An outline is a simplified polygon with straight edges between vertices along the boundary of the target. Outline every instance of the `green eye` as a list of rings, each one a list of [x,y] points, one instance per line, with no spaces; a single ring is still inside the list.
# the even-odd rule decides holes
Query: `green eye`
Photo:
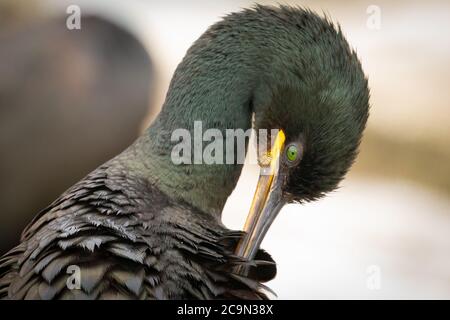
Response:
[[[298,156],[298,148],[294,145],[290,145],[286,150],[286,155],[288,160],[292,162],[296,161]]]

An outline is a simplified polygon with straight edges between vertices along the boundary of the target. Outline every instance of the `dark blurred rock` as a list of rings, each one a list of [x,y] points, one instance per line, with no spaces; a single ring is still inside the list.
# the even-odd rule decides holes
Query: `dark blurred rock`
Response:
[[[16,31],[0,31],[0,205],[0,253],[12,247],[18,240],[22,229],[32,217],[67,188],[90,171],[122,150],[132,142],[138,134],[140,122],[148,112],[151,65],[148,55],[142,46],[133,36],[114,25],[95,17],[83,17],[81,30],[67,30],[64,19],[41,21]]]

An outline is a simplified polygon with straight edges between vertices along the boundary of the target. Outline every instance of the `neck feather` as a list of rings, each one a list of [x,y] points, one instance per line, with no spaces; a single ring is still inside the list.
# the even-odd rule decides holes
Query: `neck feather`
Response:
[[[161,112],[144,134],[135,144],[139,160],[143,164],[142,173],[162,191],[175,200],[181,200],[203,211],[219,218],[226,201],[236,184],[242,169],[242,164],[194,164],[194,151],[191,152],[192,156],[191,164],[174,164],[171,157],[173,147],[180,141],[171,141],[172,133],[178,129],[185,129],[190,132],[192,150],[194,146],[194,122],[201,121],[202,133],[211,128],[221,130],[224,140],[226,136],[226,129],[241,129],[246,132],[251,126],[252,104],[253,92],[256,85],[253,69],[244,70],[239,64],[233,64],[229,62],[220,61],[217,57],[205,58],[205,54],[198,56],[192,48],[186,57],[176,70]],[[202,151],[209,142],[204,141],[202,147]],[[227,142],[222,141],[224,147]],[[224,68],[225,63],[228,67]]]
[[[187,129],[194,138],[194,121],[201,121],[203,132],[211,128],[220,129],[224,138],[226,129],[241,129],[245,131],[250,128],[253,113],[260,118],[266,115],[267,106],[274,100],[274,88],[280,80],[284,79],[283,85],[288,85],[294,81],[288,66],[290,59],[281,57],[289,47],[284,43],[278,43],[280,34],[291,35],[272,13],[273,9],[262,13],[257,10],[250,10],[231,15],[207,30],[193,45],[175,71],[161,112],[152,124],[132,148],[138,159],[140,175],[144,175],[162,191],[174,199],[183,201],[205,212],[214,214],[219,217],[225,203],[235,186],[242,168],[242,164],[189,164],[177,165],[172,162],[171,155],[173,148],[179,141],[171,141],[172,132],[177,129]],[[267,15],[261,20],[261,13]]]

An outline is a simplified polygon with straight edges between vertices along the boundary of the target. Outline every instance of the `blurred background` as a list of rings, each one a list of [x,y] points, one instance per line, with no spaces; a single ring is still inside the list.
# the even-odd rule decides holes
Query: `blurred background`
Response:
[[[315,1],[256,1],[262,4],[283,3],[306,6],[339,22],[351,45],[357,50],[371,87],[371,114],[359,157],[341,188],[319,202],[305,205],[290,205],[283,209],[262,245],[272,254],[278,265],[278,277],[269,283],[280,299],[351,298],[371,299],[450,298],[450,63],[450,3],[446,1]],[[190,45],[210,25],[227,13],[251,6],[255,1],[189,1],[99,0],[84,1],[38,0],[0,0],[0,204],[0,254],[18,244],[20,232],[35,214],[83,176],[130,144],[160,110],[172,73]],[[258,173],[255,167],[247,166],[223,213],[224,223],[230,228],[241,229],[250,204]],[[68,5],[77,5],[81,10],[81,29],[69,30],[66,25]]]

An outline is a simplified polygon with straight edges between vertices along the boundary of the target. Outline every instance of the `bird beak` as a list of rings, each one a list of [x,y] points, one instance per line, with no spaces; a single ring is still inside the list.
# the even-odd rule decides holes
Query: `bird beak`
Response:
[[[281,154],[284,149],[285,135],[283,131],[279,130],[271,149],[267,154],[265,163],[260,163],[260,173],[257,185],[251,206],[244,227],[245,235],[238,244],[236,251],[237,255],[251,261],[255,256],[264,237],[277,215],[285,203],[282,196],[282,185],[284,181],[284,175],[279,171],[279,167]],[[238,266],[237,273],[246,275],[248,269],[242,266]]]

